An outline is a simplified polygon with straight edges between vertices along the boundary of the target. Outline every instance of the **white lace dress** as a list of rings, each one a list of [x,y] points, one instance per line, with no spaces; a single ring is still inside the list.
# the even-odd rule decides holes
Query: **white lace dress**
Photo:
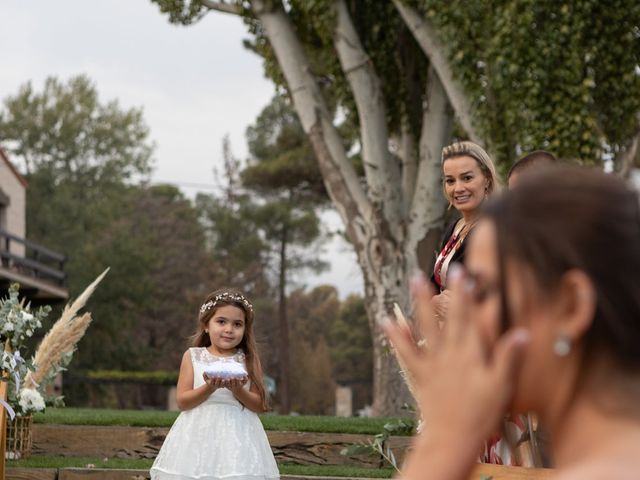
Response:
[[[257,414],[246,408],[238,401],[228,389],[219,388],[206,401],[194,408],[180,413],[168,434],[150,472],[152,480],[248,480],[279,479],[279,472],[265,432]],[[202,375],[205,369],[215,361],[236,361],[244,365],[244,354],[240,351],[232,357],[224,358],[214,356],[205,348],[189,348],[194,372],[194,389],[204,384]],[[243,388],[249,388],[248,384]]]

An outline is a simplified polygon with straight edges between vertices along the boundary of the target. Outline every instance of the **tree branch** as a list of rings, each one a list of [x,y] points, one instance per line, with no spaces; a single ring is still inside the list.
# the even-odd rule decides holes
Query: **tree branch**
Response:
[[[402,175],[403,207],[407,215],[410,211],[416,185],[418,161],[418,148],[415,136],[411,129],[407,115],[403,115],[401,127],[400,144],[399,150],[402,163]]]
[[[202,5],[212,10],[230,14],[239,15],[241,14],[241,9],[235,4],[228,4],[224,2],[215,1],[211,0],[200,0]]]
[[[288,86],[297,113],[304,130],[309,136],[328,192],[350,234],[350,240],[355,243],[362,242],[367,233],[369,220],[373,218],[373,209],[364,192],[357,174],[346,153],[341,136],[333,124],[332,117],[316,81],[311,72],[308,60],[288,18],[283,10],[266,8],[264,0],[253,0],[252,9],[265,29],[265,33],[272,47]]]
[[[628,142],[625,149],[616,159],[616,165],[619,175],[626,179],[628,179],[630,175],[637,156],[640,143],[640,129]]]
[[[479,144],[483,143],[480,134],[473,121],[471,102],[459,82],[455,79],[445,55],[445,50],[436,33],[430,21],[422,17],[418,11],[407,5],[401,0],[392,0],[411,32],[437,73],[452,106],[462,126],[471,140]]]
[[[417,244],[422,239],[429,228],[439,225],[442,221],[445,202],[442,190],[441,149],[450,141],[453,123],[453,114],[443,85],[433,66],[430,66],[428,73],[426,92],[427,105],[424,111],[420,141],[420,160],[416,180],[416,184],[410,216],[408,242]]]
[[[389,150],[389,136],[386,121],[385,103],[379,79],[372,63],[361,43],[344,0],[337,0],[335,4],[337,19],[333,40],[341,65],[355,98],[359,121],[362,144],[363,161],[368,188],[368,196],[374,204],[381,206],[385,221],[391,225],[394,231],[403,217],[402,206],[402,193],[397,187],[400,181],[399,167]]]

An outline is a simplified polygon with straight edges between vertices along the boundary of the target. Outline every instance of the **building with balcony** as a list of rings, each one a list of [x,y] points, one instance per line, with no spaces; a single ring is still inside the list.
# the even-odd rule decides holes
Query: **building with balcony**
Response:
[[[0,294],[4,295],[11,283],[19,282],[21,294],[33,304],[49,304],[66,300],[68,296],[65,279],[64,266],[65,256],[36,243],[29,241],[26,236],[26,196],[27,182],[11,162],[4,150],[0,148]]]

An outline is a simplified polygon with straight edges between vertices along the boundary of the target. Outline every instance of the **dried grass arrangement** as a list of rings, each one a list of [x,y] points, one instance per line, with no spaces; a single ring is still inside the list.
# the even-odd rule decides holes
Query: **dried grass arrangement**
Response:
[[[82,293],[75,301],[65,307],[61,315],[40,343],[33,358],[34,370],[29,372],[25,379],[25,388],[41,388],[54,380],[57,374],[64,370],[71,360],[79,341],[84,335],[92,319],[91,314],[87,312],[80,315],[79,311],[84,307],[87,301],[109,270],[108,268],[97,277]]]

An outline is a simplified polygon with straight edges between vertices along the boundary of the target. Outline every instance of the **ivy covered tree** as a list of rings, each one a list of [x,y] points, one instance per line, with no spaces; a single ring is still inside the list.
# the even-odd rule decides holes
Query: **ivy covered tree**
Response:
[[[328,194],[342,219],[348,239],[354,247],[364,277],[366,305],[373,338],[374,358],[374,413],[399,414],[404,403],[410,400],[392,356],[385,355],[385,343],[375,323],[391,312],[393,302],[398,302],[406,312],[410,310],[408,278],[418,266],[430,271],[446,207],[441,191],[440,152],[455,132],[488,147],[505,168],[519,152],[532,148],[550,148],[561,156],[598,161],[611,154],[624,165],[638,139],[638,4],[632,0],[620,0],[603,4],[594,0],[567,4],[514,0],[502,2],[418,0],[413,1],[279,0],[153,0],[173,23],[191,24],[213,10],[242,15],[253,38],[246,44],[264,58],[265,72],[289,96],[312,147]]]
[[[563,158],[578,159],[597,164],[608,158],[614,159],[618,171],[627,170],[635,154],[640,131],[640,3],[631,0],[563,2],[553,3],[530,0],[491,1],[393,0],[429,57],[443,53],[470,106],[483,140],[506,167],[521,153],[544,147]]]

